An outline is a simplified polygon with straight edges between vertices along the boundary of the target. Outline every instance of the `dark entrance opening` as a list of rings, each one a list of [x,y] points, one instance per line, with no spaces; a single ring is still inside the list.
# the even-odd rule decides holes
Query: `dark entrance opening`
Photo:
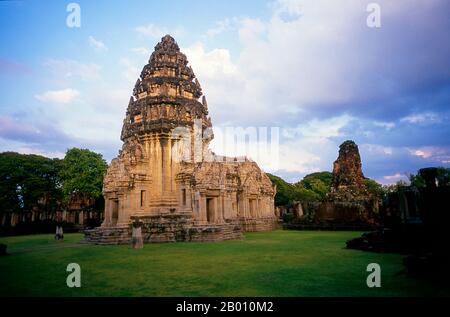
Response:
[[[214,219],[214,198],[208,198],[206,199],[207,215],[207,220],[208,222],[212,222]]]
[[[111,221],[112,225],[116,225],[118,220],[118,201],[117,199],[113,199],[112,201],[111,199],[112,214]]]

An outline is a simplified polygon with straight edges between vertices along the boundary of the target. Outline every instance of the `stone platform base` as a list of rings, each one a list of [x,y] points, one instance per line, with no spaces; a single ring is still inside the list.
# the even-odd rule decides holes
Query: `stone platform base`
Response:
[[[269,231],[282,228],[282,221],[276,218],[263,218],[261,219],[241,219],[239,220],[241,224],[244,231],[246,232],[250,232]]]
[[[232,240],[243,239],[244,237],[241,225],[238,223],[225,223],[227,224],[211,225],[195,225],[189,229],[189,241],[196,242],[208,242],[228,240]]]
[[[131,228],[128,226],[122,226],[118,227],[111,227],[105,228],[99,227],[92,229],[84,231],[85,237],[84,242],[93,244],[104,245],[111,245],[126,244],[130,243],[131,239]]]
[[[166,214],[164,215],[138,217],[143,222],[142,231],[142,235],[144,243],[177,242],[181,241],[190,242],[198,242],[219,241],[237,239],[244,239],[242,225],[238,222],[232,222],[220,224],[195,224],[191,215],[181,214]],[[100,227],[90,230],[85,230],[85,242],[95,244],[104,245],[127,244],[131,244],[131,224],[128,226],[106,227]]]

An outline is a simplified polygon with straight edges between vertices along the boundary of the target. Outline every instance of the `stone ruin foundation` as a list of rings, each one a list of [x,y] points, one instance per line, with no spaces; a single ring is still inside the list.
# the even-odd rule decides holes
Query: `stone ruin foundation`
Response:
[[[206,99],[187,59],[171,36],[167,35],[156,46],[147,65],[143,69],[130,98],[121,134],[123,145],[118,157],[112,160],[104,179],[105,215],[101,227],[85,231],[85,241],[98,244],[129,244],[131,239],[132,223],[137,217],[142,223],[143,242],[213,241],[243,238],[243,231],[255,231],[270,230],[278,226],[279,221],[275,214],[274,205],[275,190],[268,176],[252,160],[217,156],[209,150],[209,143],[214,137]]]
[[[378,213],[378,199],[369,193],[364,182],[365,178],[363,174],[361,160],[358,147],[355,142],[348,140],[340,144],[339,155],[333,165],[332,180],[330,191],[327,196],[323,201],[311,202],[298,202],[294,212],[296,219],[290,223],[282,225],[285,229],[316,230],[368,230],[376,227],[376,219],[374,218]]]

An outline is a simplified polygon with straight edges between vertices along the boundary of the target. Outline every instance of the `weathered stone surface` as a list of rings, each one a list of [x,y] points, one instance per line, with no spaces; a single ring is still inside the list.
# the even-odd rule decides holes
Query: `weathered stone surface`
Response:
[[[135,220],[132,224],[132,248],[137,249],[143,248],[142,226],[144,224],[137,218],[135,218]]]
[[[361,160],[358,147],[354,141],[347,140],[340,145],[339,155],[333,166],[333,176],[332,180],[331,191],[328,197],[330,200],[337,201],[350,201],[363,200],[367,199],[368,195],[364,181],[364,176],[362,170]]]
[[[294,210],[295,218],[283,227],[287,229],[297,229],[302,230],[306,229],[341,230],[363,230],[371,228],[376,224],[378,211],[378,202],[377,198],[370,195],[366,187],[358,147],[353,141],[346,141],[340,145],[338,159],[334,162],[331,188],[325,200],[317,202],[302,202],[300,205],[302,211],[302,215]]]
[[[102,226],[86,233],[86,239],[95,243],[123,243],[130,238],[131,220],[138,216],[143,222],[142,233],[144,242],[181,241],[211,241],[236,238],[242,238],[242,230],[270,230],[277,222],[274,207],[275,190],[268,176],[252,161],[217,156],[209,150],[209,143],[214,137],[206,99],[191,67],[173,38],[166,34],[156,47],[136,84],[129,102],[121,134],[123,145],[118,157],[112,160],[104,180],[105,214]]]

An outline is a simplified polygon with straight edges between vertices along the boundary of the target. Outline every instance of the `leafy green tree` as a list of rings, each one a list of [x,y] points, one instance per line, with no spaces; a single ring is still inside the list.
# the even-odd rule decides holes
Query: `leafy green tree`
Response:
[[[380,198],[380,199],[384,197],[384,193],[382,185],[378,183],[374,180],[367,178],[363,180],[367,190],[372,197],[376,198]]]
[[[22,211],[29,211],[40,202],[44,205],[44,209],[54,209],[58,201],[61,197],[61,180],[59,176],[60,160],[56,159],[52,159],[37,155],[26,155],[13,152],[0,153],[0,210],[17,212]]]
[[[425,181],[421,175],[419,174],[413,175],[415,174],[409,174],[408,179],[409,177],[410,185],[415,187],[419,189],[420,188],[422,188],[426,186]]]
[[[332,173],[327,171],[322,171],[324,172],[317,172],[306,175],[300,182],[301,183],[302,183],[305,188],[309,188],[309,186],[310,182],[314,180],[318,180],[328,186],[331,186],[332,178]]]
[[[398,188],[403,187],[407,187],[409,186],[407,182],[404,180],[399,180],[398,182],[397,180],[396,187]]]
[[[61,165],[62,166],[60,175],[63,181],[62,189],[66,200],[70,199],[71,195],[75,193],[82,193],[87,194],[96,199],[102,195],[103,178],[107,168],[107,164],[102,155],[91,151],[87,149],[72,148],[67,151]]]
[[[306,189],[311,191],[318,195],[320,199],[324,199],[329,192],[331,187],[332,177],[332,173],[325,171],[323,172],[318,172],[306,175],[301,181],[295,184],[298,187]]]
[[[408,177],[410,184],[403,180],[398,181],[396,184],[384,185],[382,188],[384,196],[388,194],[398,192],[399,188],[406,187],[414,187],[420,189],[426,187],[426,184],[424,179],[418,171],[416,174],[409,174]],[[438,167],[437,170],[437,181],[439,186],[450,186],[450,168]]]
[[[295,191],[295,196],[293,200],[294,201],[317,201],[321,200],[321,199],[320,195],[315,192],[314,191],[303,188],[299,188],[295,186],[294,185]]]
[[[440,167],[436,168],[437,172],[437,176],[436,174],[438,185],[441,186],[450,186],[450,168]],[[418,174],[409,174],[409,176],[408,176],[411,186],[413,186],[417,188],[422,188],[426,187],[426,183],[419,170]]]
[[[19,154],[11,152],[6,152],[4,153],[0,153],[0,207],[1,205],[0,211],[16,211],[16,212],[21,210],[20,205],[21,200],[20,193],[21,178],[18,174],[16,168]]]
[[[450,168],[440,167],[438,169],[438,173],[437,177],[439,185],[440,186],[450,186]]]
[[[276,188],[277,192],[275,196],[275,204],[276,206],[285,205],[289,203],[290,199],[290,184],[284,181],[282,178],[268,173],[267,175],[268,175],[271,180],[273,185],[276,185]]]
[[[275,206],[285,205],[289,204],[295,201],[314,201],[320,199],[319,195],[312,191],[299,186],[294,185],[289,183],[285,181],[281,178],[272,174],[268,174],[268,175],[272,182],[277,188],[277,192],[275,198]]]

